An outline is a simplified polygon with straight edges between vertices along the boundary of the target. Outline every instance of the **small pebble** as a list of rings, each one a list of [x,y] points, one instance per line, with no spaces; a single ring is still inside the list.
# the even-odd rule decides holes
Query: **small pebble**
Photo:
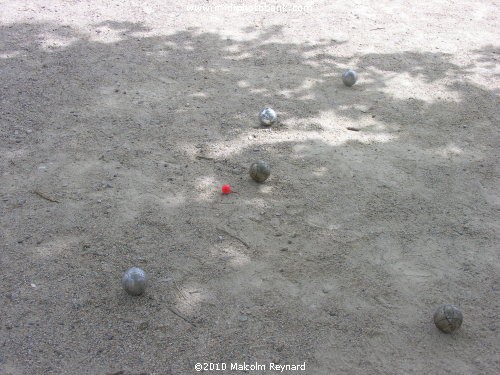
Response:
[[[79,303],[73,302],[72,305],[72,309],[75,310],[79,310],[81,306]]]
[[[244,322],[248,320],[248,316],[243,314],[239,316],[238,320],[242,322]]]

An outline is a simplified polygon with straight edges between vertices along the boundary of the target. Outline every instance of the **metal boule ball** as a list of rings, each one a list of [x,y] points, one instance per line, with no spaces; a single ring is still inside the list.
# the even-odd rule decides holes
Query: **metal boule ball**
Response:
[[[276,123],[277,119],[277,115],[275,111],[273,109],[269,108],[265,108],[260,111],[259,116],[260,123],[264,126],[270,126]]]
[[[434,314],[434,323],[438,329],[445,333],[451,333],[458,329],[461,325],[463,321],[463,316],[461,311],[456,306],[452,305],[440,305],[436,310]]]
[[[136,296],[140,295],[144,293],[147,285],[147,276],[144,270],[137,267],[132,267],[125,272],[122,279],[122,285],[126,292],[131,295]]]
[[[250,168],[250,174],[251,178],[257,182],[263,182],[269,177],[270,173],[270,168],[269,164],[265,161],[261,160],[252,164]]]
[[[358,77],[357,73],[353,70],[349,69],[345,71],[342,76],[342,80],[345,85],[349,87],[353,86],[356,82],[358,78]]]

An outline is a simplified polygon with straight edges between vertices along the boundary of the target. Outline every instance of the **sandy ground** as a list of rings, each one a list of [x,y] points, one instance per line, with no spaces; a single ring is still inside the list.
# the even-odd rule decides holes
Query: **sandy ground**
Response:
[[[10,1],[0,1],[0,151],[0,266],[0,374],[194,374],[197,362],[227,363],[228,370],[210,373],[243,374],[229,369],[230,363],[306,364],[306,370],[286,374],[494,374],[500,368],[499,337],[499,107],[498,35],[500,7],[498,1],[328,1],[295,3],[313,6],[308,12],[192,11],[187,5],[214,5],[214,1],[186,1],[184,5],[159,1]],[[464,311],[464,325],[453,335],[441,334],[432,323],[433,310],[441,303],[454,303]],[[133,299],[119,286],[122,273],[134,264],[147,270],[151,282],[147,294]],[[248,165],[259,159],[269,160],[273,174],[264,185],[249,180]],[[280,123],[269,130],[258,127],[257,112],[268,105],[279,113]],[[350,66],[361,76],[354,88],[343,87],[339,75]],[[229,182],[237,193],[221,196],[220,186]],[[233,1],[215,4],[259,4]],[[274,374],[269,369],[248,374]]]

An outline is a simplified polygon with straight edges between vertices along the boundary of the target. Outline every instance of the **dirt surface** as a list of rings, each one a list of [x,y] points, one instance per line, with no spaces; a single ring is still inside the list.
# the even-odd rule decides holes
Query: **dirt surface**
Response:
[[[213,5],[214,1],[186,1],[184,6],[159,1],[0,1],[0,149],[0,267],[0,374],[194,374],[197,362],[227,363],[228,370],[209,373],[243,374],[229,368],[231,363],[263,364],[267,371],[246,371],[251,374],[271,374],[269,362],[289,365],[306,363],[306,371],[283,371],[288,374],[494,374],[500,368],[499,337],[499,104],[498,34],[500,7],[498,1],[344,1],[296,2],[311,7],[307,12],[199,11],[189,10],[188,5]],[[444,302],[459,305],[465,319],[461,328],[450,336],[439,332],[431,321],[436,307]],[[127,296],[120,285],[121,274],[132,265],[145,269],[151,280],[146,294],[140,297]],[[262,159],[271,163],[271,177],[262,185],[247,176],[250,163]],[[279,124],[269,129],[259,127],[257,113],[267,105],[279,114]],[[360,78],[354,87],[344,87],[340,77],[346,68],[355,68]],[[220,187],[230,183],[236,193],[222,196]],[[235,1],[216,4],[253,4]]]

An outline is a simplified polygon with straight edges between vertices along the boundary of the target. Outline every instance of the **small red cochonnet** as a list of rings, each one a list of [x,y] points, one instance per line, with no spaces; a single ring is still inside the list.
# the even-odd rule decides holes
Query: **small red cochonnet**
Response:
[[[225,194],[230,194],[232,189],[231,190],[231,186],[228,184],[226,184],[222,186],[222,193]]]

